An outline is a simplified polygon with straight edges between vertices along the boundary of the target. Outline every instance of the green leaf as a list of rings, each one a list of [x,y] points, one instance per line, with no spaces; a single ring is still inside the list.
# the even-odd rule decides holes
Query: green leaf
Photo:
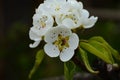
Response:
[[[95,40],[89,40],[89,43],[95,47],[99,50],[104,54],[107,56],[108,56],[108,57],[111,61],[113,65],[114,61],[114,60],[111,53],[110,49],[105,45]]]
[[[109,45],[103,38],[99,36],[95,36],[95,37],[90,38],[90,40],[95,40],[105,45],[110,49],[111,53],[115,58],[116,59],[120,61],[120,55],[117,50],[116,50]]]
[[[32,76],[35,72],[39,66],[42,61],[44,57],[44,51],[43,50],[39,50],[36,55],[36,58],[35,63],[29,74],[28,78],[31,79]]]
[[[97,47],[96,47],[93,45],[87,42],[80,42],[80,47],[81,47],[85,50],[86,50],[91,53],[95,55],[104,61],[108,63],[112,64],[111,60],[108,58],[108,55],[107,57],[105,53],[104,55],[102,51],[101,53],[101,50]]]
[[[88,58],[86,51],[81,48],[79,48],[82,59],[85,65],[89,72],[90,70],[91,73],[95,73],[96,74],[100,72],[98,71],[94,71],[91,67],[89,63]]]
[[[76,66],[75,65],[72,61],[68,61],[70,62],[65,62],[64,65],[64,70],[65,80],[73,80],[73,76],[75,71]]]

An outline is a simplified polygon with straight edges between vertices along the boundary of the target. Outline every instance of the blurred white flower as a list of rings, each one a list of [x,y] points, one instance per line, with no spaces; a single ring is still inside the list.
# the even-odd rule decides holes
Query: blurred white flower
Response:
[[[54,20],[53,20],[52,16],[46,13],[41,12],[41,14],[35,14],[33,17],[33,28],[32,26],[29,33],[30,39],[36,41],[32,44],[30,44],[31,49],[32,48],[37,47],[40,42],[42,39],[42,38],[48,30],[52,27],[53,27]]]
[[[60,57],[61,61],[65,62],[69,60],[73,57],[74,53],[74,51],[78,46],[79,40],[78,36],[74,33],[72,33],[70,29],[65,27],[61,25],[61,26],[54,27],[49,30],[48,31],[45,36],[45,42],[47,43],[44,47],[45,52],[48,56],[53,57],[61,56]]]

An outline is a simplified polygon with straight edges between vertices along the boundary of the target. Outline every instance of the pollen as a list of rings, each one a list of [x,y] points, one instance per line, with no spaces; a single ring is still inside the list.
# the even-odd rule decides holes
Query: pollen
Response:
[[[64,49],[68,48],[69,46],[68,42],[69,40],[69,36],[67,36],[65,37],[59,34],[58,37],[57,41],[56,39],[55,42],[52,43],[56,46],[57,46],[60,52]]]
[[[43,28],[46,26],[46,22],[48,19],[48,17],[44,15],[44,17],[43,15],[40,19],[40,23],[42,29]]]
[[[60,10],[60,6],[57,6],[55,9],[55,11],[59,11]]]
[[[78,21],[78,20],[76,16],[74,15],[76,14],[69,14],[65,16],[65,18],[69,18],[73,20],[76,25]]]

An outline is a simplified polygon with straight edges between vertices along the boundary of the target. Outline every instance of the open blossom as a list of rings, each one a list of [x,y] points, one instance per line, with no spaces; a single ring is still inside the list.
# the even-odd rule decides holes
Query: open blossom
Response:
[[[33,17],[33,27],[30,28],[30,32],[29,33],[30,39],[36,41],[32,44],[30,44],[31,49],[32,48],[37,47],[40,42],[42,39],[42,38],[48,30],[52,27],[53,27],[54,20],[52,19],[54,18],[50,17],[52,16],[46,13],[43,13],[41,10],[41,14],[35,14]]]
[[[61,61],[65,62],[69,60],[73,57],[74,53],[74,51],[78,46],[79,40],[78,36],[74,33],[72,33],[70,29],[63,26],[63,25],[59,25],[61,26],[54,27],[49,30],[48,31],[45,36],[45,42],[47,43],[44,47],[45,52],[48,56],[52,57],[56,57],[59,56],[61,60]]]
[[[81,25],[81,21],[79,11],[81,11],[83,8],[83,6],[81,2],[77,2],[76,0],[67,0],[66,5],[66,11],[62,12],[59,14],[55,16],[56,23],[59,25],[61,25],[61,24],[66,26],[67,27],[71,29],[79,27]]]
[[[66,6],[67,8],[65,12],[64,10],[64,12],[59,14],[55,16],[56,23],[59,25],[61,25],[61,24],[66,26],[67,27],[71,29],[74,29],[82,26],[84,28],[91,28],[96,23],[97,19],[98,18],[93,16],[89,18],[89,12],[87,10],[83,9],[83,4],[80,2],[75,1],[77,0],[69,0],[65,3],[68,4]]]
[[[52,16],[47,13],[41,11],[40,13],[36,13],[33,17],[33,26],[36,28],[33,28],[37,30],[33,30],[39,35],[44,35],[48,29],[51,29],[49,28],[53,27],[53,25],[54,21]]]

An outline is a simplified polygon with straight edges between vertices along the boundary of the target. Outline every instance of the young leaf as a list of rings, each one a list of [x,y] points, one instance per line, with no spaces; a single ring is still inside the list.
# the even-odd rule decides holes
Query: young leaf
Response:
[[[105,45],[95,40],[89,40],[89,43],[95,47],[99,50],[104,54],[107,56],[108,56],[112,63],[114,63],[114,60],[111,53],[110,49]]]
[[[31,79],[32,76],[35,72],[39,66],[42,61],[44,57],[44,51],[43,50],[39,50],[36,55],[36,58],[35,63],[29,74],[28,78]]]
[[[75,71],[76,66],[75,65],[72,61],[68,61],[70,62],[65,62],[64,65],[64,70],[65,80],[73,80],[73,76]]]
[[[80,42],[80,46],[84,49],[93,54],[100,58],[104,61],[108,63],[112,64],[111,60],[109,60],[108,56],[107,56],[104,54],[97,48],[89,43],[84,42]]]
[[[98,36],[90,38],[90,40],[95,40],[101,43],[102,43],[107,46],[110,50],[112,54],[115,58],[116,59],[120,61],[120,54],[117,52],[119,51],[117,51],[110,46],[102,37]]]
[[[86,51],[81,48],[79,48],[82,59],[85,65],[89,72],[90,71],[92,73],[99,73],[99,71],[94,71],[91,67],[89,63],[87,53],[85,52]]]

